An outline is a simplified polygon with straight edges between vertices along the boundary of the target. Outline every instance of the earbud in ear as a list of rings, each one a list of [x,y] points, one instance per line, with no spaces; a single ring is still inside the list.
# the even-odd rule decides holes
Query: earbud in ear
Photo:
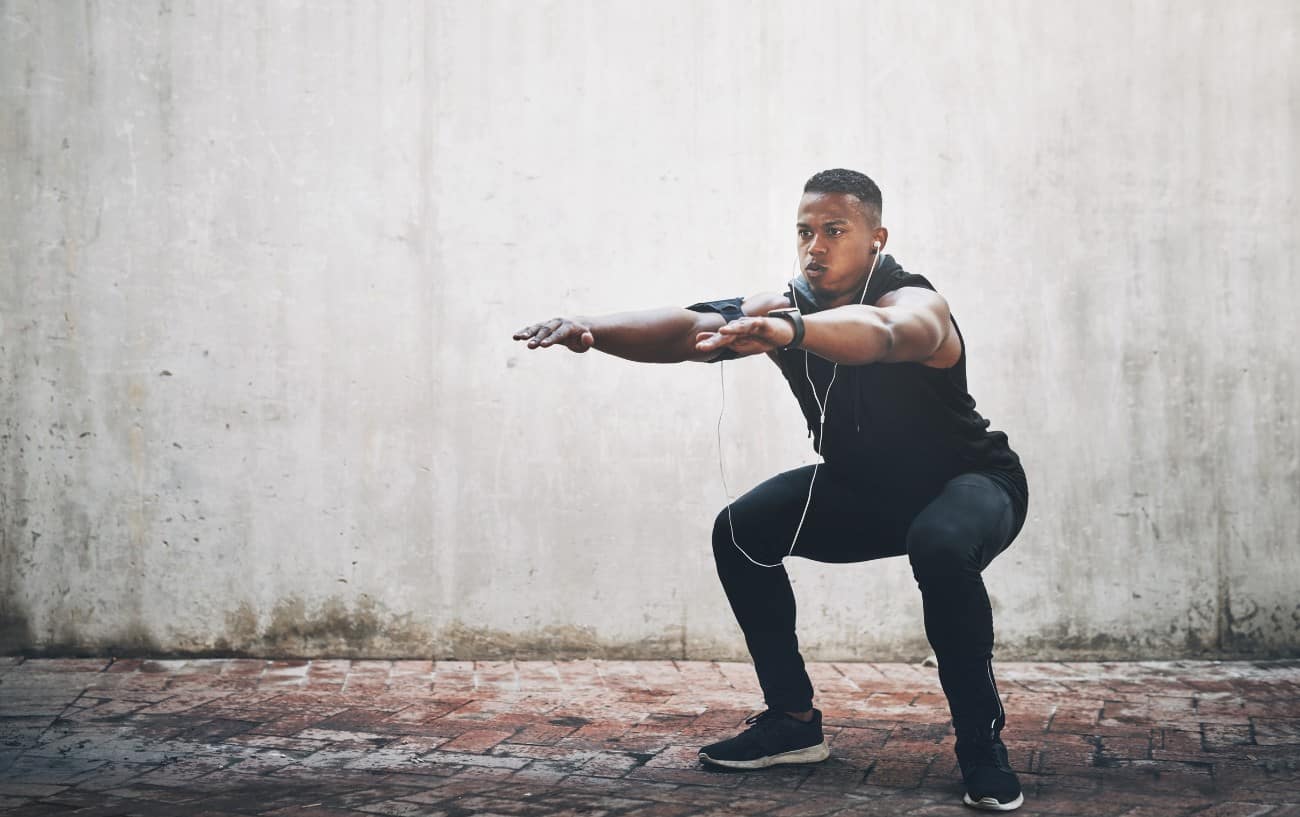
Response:
[[[873,243],[873,253],[878,253],[881,247],[881,244],[878,240]]]

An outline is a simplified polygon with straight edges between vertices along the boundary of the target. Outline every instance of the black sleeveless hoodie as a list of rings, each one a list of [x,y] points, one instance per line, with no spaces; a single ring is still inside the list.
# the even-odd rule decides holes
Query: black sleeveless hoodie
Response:
[[[815,450],[820,450],[828,467],[845,476],[889,492],[901,501],[918,508],[938,494],[949,479],[965,472],[982,472],[1006,488],[1022,517],[1027,505],[1028,487],[1022,467],[1004,432],[989,430],[990,422],[977,412],[966,381],[966,344],[962,337],[962,353],[956,364],[944,370],[909,362],[839,365],[826,407],[823,440],[818,406],[805,373],[805,360],[818,396],[824,400],[834,364],[804,350],[780,350],[776,359],[806,419]],[[907,272],[889,255],[883,256],[871,278],[864,303],[873,304],[886,293],[907,286],[936,289],[925,277]],[[786,293],[787,300],[806,315],[821,311],[804,278],[795,278]]]

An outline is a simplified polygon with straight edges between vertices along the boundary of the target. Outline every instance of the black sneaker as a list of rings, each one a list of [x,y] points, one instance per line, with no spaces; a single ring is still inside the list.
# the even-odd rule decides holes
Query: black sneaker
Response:
[[[814,708],[812,719],[806,723],[783,712],[770,709],[746,719],[745,724],[752,724],[748,729],[735,737],[703,747],[698,754],[702,762],[736,769],[757,769],[779,764],[794,764],[819,762],[826,759],[830,753],[821,728],[821,711]]]
[[[994,737],[991,742],[985,741],[975,744],[958,745],[957,754],[964,782],[967,790],[963,798],[964,804],[978,809],[996,811],[1009,811],[1019,808],[1024,802],[1023,794],[1017,777],[1009,764],[1007,749],[999,737]]]

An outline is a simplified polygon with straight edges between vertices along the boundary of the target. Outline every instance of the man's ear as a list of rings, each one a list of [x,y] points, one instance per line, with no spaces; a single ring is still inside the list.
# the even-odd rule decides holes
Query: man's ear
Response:
[[[883,252],[888,240],[888,229],[882,226],[875,230],[873,236],[873,242],[879,242],[878,252]]]

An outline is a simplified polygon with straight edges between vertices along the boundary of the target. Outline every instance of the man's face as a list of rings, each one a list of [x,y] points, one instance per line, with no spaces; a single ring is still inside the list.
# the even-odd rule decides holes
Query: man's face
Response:
[[[803,195],[799,206],[797,224],[800,266],[819,302],[830,307],[855,302],[875,257],[872,252],[872,242],[882,239],[878,216],[854,195],[845,193],[809,193]]]

